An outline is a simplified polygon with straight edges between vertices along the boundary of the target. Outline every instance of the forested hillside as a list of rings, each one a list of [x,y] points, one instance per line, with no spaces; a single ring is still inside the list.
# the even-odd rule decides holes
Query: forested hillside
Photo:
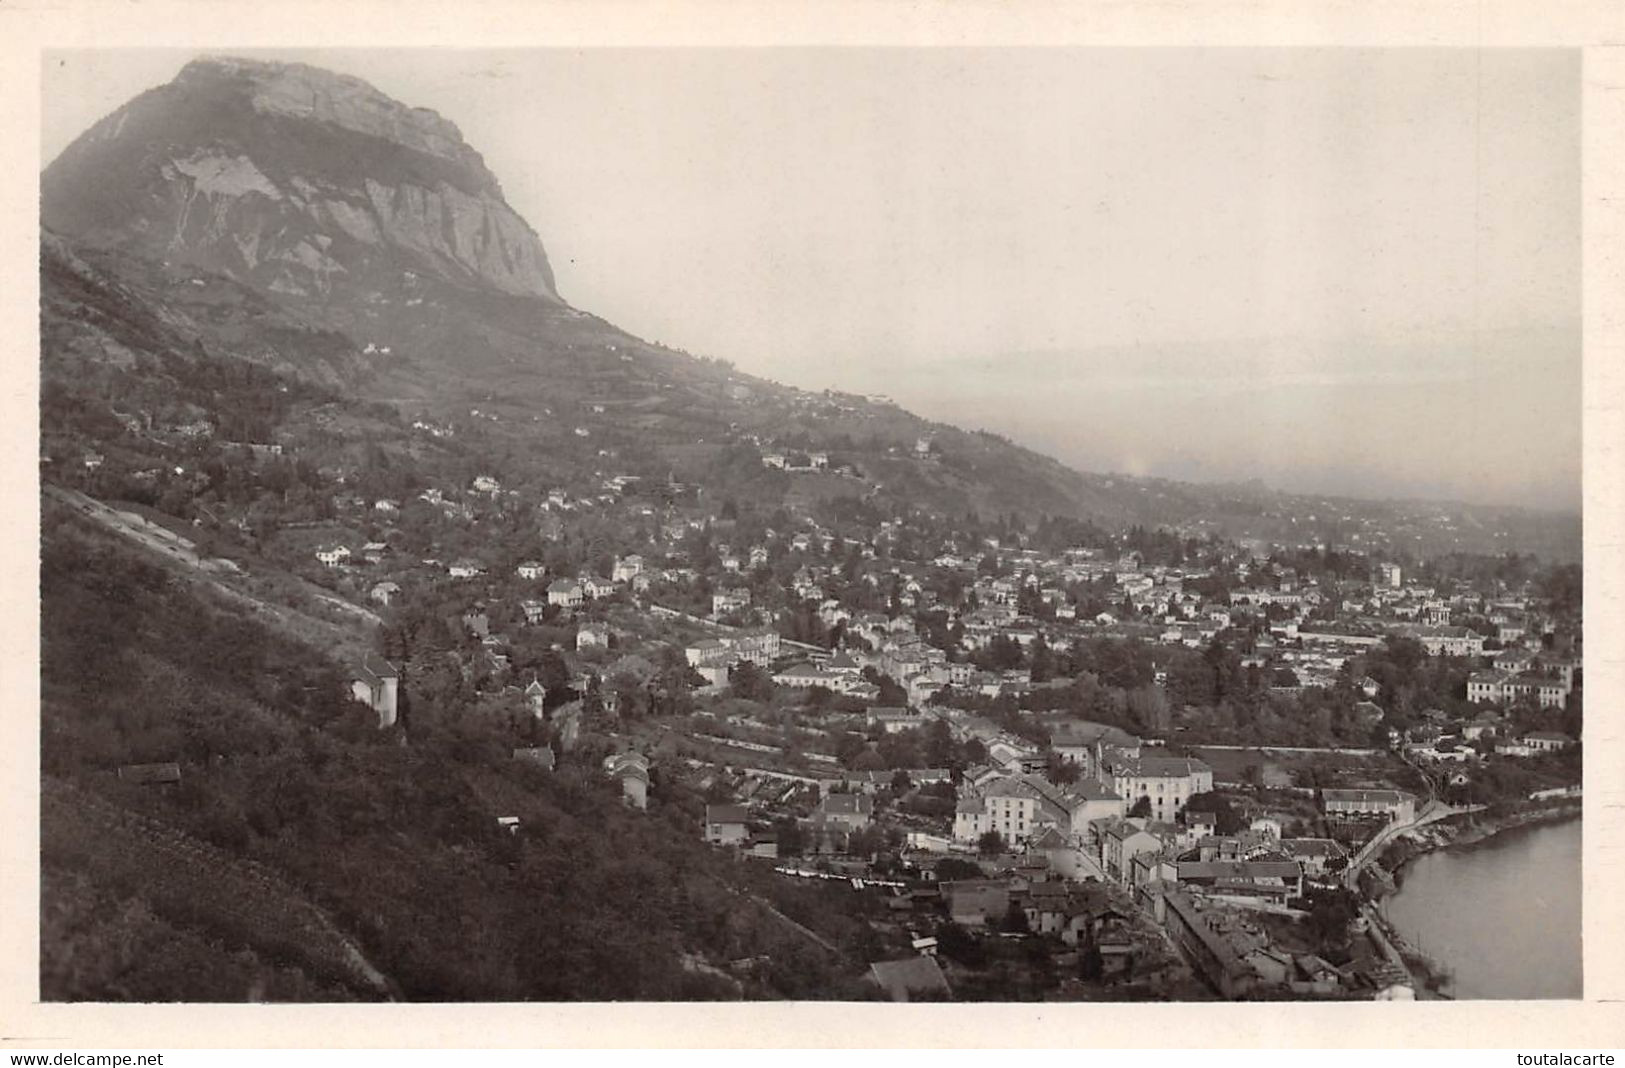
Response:
[[[784,885],[710,851],[698,840],[703,798],[673,785],[655,790],[648,814],[630,812],[594,768],[567,762],[553,775],[511,760],[502,733],[470,721],[454,732],[405,745],[400,732],[378,732],[371,709],[342,700],[338,665],[222,603],[182,569],[155,562],[46,502],[51,530],[42,565],[45,940],[41,974],[46,999],[233,1000],[248,997],[287,998],[562,999],[864,996],[852,982],[866,961],[862,926],[820,898],[821,889]],[[117,777],[119,765],[177,760],[182,780],[175,786],[136,785]],[[754,893],[811,926],[843,950],[832,954],[752,899]],[[376,988],[334,947],[351,942],[386,980]],[[497,816],[519,816],[516,834],[498,827]]]

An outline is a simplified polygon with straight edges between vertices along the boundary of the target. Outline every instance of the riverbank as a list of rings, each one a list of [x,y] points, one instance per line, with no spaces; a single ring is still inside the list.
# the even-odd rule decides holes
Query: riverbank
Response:
[[[1471,846],[1513,829],[1579,818],[1582,811],[1581,799],[1576,797],[1524,803],[1511,811],[1497,812],[1486,810],[1459,815],[1401,833],[1382,851],[1372,868],[1381,870],[1381,876],[1371,881],[1366,896],[1375,902],[1394,892],[1406,865],[1423,855],[1441,849]]]
[[[1453,999],[1455,983],[1454,967],[1415,946],[1386,918],[1383,899],[1396,892],[1408,866],[1420,858],[1442,850],[1475,846],[1508,831],[1578,819],[1581,814],[1580,798],[1565,798],[1538,802],[1525,802],[1513,810],[1494,813],[1488,810],[1465,813],[1406,831],[1389,843],[1361,876],[1360,891],[1367,904],[1363,911],[1414,977],[1419,997]]]
[[[1474,846],[1508,831],[1580,818],[1582,807],[1579,797],[1525,803],[1512,810],[1492,813],[1490,809],[1465,813],[1403,832],[1388,844],[1363,874],[1360,883],[1362,897],[1374,907],[1367,915],[1381,928],[1386,939],[1403,960],[1424,997],[1451,998],[1454,979],[1452,968],[1411,944],[1378,910],[1384,898],[1397,891],[1406,867],[1422,857],[1441,850]]]
[[[1397,865],[1399,891],[1366,911],[1384,930],[1416,980],[1418,997],[1429,991],[1448,997],[1537,999],[1578,997],[1583,990],[1580,920],[1583,823],[1573,806],[1546,805],[1459,827],[1396,851],[1388,860]]]

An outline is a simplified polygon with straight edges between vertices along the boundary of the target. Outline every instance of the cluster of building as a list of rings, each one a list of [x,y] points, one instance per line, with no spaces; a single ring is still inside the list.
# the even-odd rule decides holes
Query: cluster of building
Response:
[[[1495,654],[1490,670],[1472,673],[1467,682],[1467,698],[1474,703],[1507,705],[1531,699],[1542,708],[1565,708],[1573,689],[1577,665],[1572,659],[1547,656],[1520,649],[1512,649]]]
[[[1019,698],[1034,691],[1033,651],[1064,652],[1085,639],[1118,637],[1191,649],[1230,637],[1278,689],[1346,685],[1348,661],[1396,638],[1413,638],[1428,656],[1486,659],[1468,683],[1467,700],[1484,707],[1481,720],[1397,738],[1421,759],[1455,760],[1449,727],[1471,742],[1490,731],[1500,756],[1532,755],[1574,744],[1556,731],[1504,732],[1499,710],[1523,702],[1561,711],[1578,685],[1576,662],[1547,651],[1555,621],[1526,591],[1435,589],[1380,560],[1365,581],[1339,581],[1279,564],[1255,548],[1209,542],[1179,565],[1148,563],[1139,553],[1081,547],[1049,553],[993,537],[927,539],[898,518],[862,530],[795,515],[792,527],[734,539],[703,511],[669,508],[655,517],[656,538],[618,545],[608,574],[555,574],[534,558],[513,570],[524,621],[573,624],[576,653],[608,648],[616,632],[590,604],[608,600],[656,624],[669,620],[703,694],[722,693],[745,664],[789,694],[824,689],[842,702],[808,702],[791,728],[735,712],[712,727],[683,726],[687,756],[659,764],[728,800],[707,806],[699,832],[706,842],[781,861],[780,829],[795,826],[799,853],[872,881],[876,857],[849,854],[854,838],[899,840],[914,889],[949,858],[978,864],[987,878],[945,880],[907,908],[928,902],[950,921],[981,930],[1019,911],[1033,932],[1106,948],[1118,945],[1084,887],[1108,887],[1122,916],[1145,918],[1222,994],[1243,997],[1270,989],[1311,996],[1401,996],[1404,987],[1381,952],[1343,967],[1260,940],[1256,912],[1292,913],[1311,886],[1332,883],[1374,828],[1415,819],[1416,798],[1378,783],[1318,792],[1319,832],[1282,834],[1283,817],[1253,812],[1245,829],[1219,835],[1211,808],[1190,803],[1214,790],[1214,772],[1204,761],[1107,725],[1066,720],[1039,746],[939,694]],[[952,815],[915,819],[897,803],[916,790],[946,791],[945,768],[842,769],[833,740],[851,731],[876,740],[940,724],[957,744],[979,743],[986,762],[963,770],[951,793]],[[602,770],[636,809],[651,803],[654,757],[635,745],[606,758]],[[357,672],[352,691],[392,723],[398,683],[389,665],[370,661]],[[620,502],[629,483],[606,480],[601,495],[548,494],[545,521]],[[841,636],[826,647],[787,638],[786,604]],[[829,456],[785,451],[763,455],[765,465],[790,471],[828,471]],[[482,562],[459,556],[442,570],[449,581],[487,578]],[[500,503],[509,495],[495,479],[481,477],[464,497]],[[1383,717],[1381,683],[1357,679],[1373,725]],[[349,546],[324,546],[317,558],[325,567],[354,568]],[[706,563],[682,550],[697,530],[709,537]],[[386,605],[402,595],[400,582],[376,583],[372,598]],[[569,702],[548,718],[579,729],[579,702]],[[551,766],[553,748],[526,747],[515,758]],[[704,581],[704,598],[667,598],[666,591]],[[387,559],[388,546],[368,542],[359,553],[371,565]],[[470,502],[439,495],[448,518],[463,516]],[[781,590],[763,586],[769,568],[785,579]],[[920,978],[927,966],[905,963],[898,974]],[[660,642],[643,636],[648,659]],[[496,653],[501,636],[481,635]]]

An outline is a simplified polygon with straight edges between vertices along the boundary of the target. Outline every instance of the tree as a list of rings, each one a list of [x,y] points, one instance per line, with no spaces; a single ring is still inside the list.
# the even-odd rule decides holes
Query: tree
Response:
[[[877,749],[887,768],[902,769],[921,767],[921,757],[916,730],[897,733],[889,732],[883,735],[877,744]]]
[[[556,693],[566,687],[570,680],[570,672],[562,656],[557,651],[549,650],[541,655],[537,680],[551,694]]]
[[[740,660],[728,669],[728,677],[732,696],[745,700],[766,703],[772,700],[775,690],[775,685],[767,672],[750,660]]]
[[[1348,940],[1348,926],[1358,913],[1358,898],[1351,890],[1341,887],[1316,891],[1310,896],[1307,923],[1309,929],[1323,950],[1346,945]]]
[[[982,870],[973,862],[956,857],[949,856],[942,859],[936,863],[936,874],[939,882],[944,882],[965,879],[974,879],[982,876]]]
[[[1583,579],[1580,564],[1568,564],[1555,567],[1538,578],[1537,585],[1541,595],[1549,601],[1554,612],[1561,616],[1579,616],[1583,603]]]
[[[1217,691],[1216,676],[1213,667],[1203,655],[1185,650],[1176,652],[1167,669],[1167,690],[1172,699],[1180,705],[1209,706],[1215,702]]]
[[[872,858],[887,846],[886,834],[883,829],[873,824],[851,832],[848,836],[847,850],[854,855]]]
[[[583,720],[590,728],[597,729],[603,726],[607,718],[602,693],[602,680],[596,673],[588,677],[586,692],[583,696]]]
[[[1171,719],[1167,695],[1160,687],[1153,684],[1135,688],[1126,694],[1127,710],[1142,730],[1152,734],[1166,734],[1171,726]]]
[[[849,765],[850,769],[856,771],[885,771],[887,766],[885,758],[877,750],[866,745],[852,760]]]
[[[1080,957],[1080,975],[1085,981],[1097,982],[1102,978],[1104,971],[1104,958],[1095,940],[1091,936]]]
[[[1000,920],[999,927],[1001,931],[1009,933],[1030,933],[1030,924],[1025,911],[1016,900],[1012,899],[1009,904],[1005,914]]]
[[[977,841],[978,850],[981,855],[988,856],[997,855],[1006,852],[1006,843],[1002,835],[997,830],[989,830],[981,835]],[[1149,810],[1149,798],[1146,804]]]
[[[1245,825],[1241,817],[1226,798],[1210,792],[1205,792],[1192,795],[1187,801],[1184,812],[1211,813],[1215,816],[1215,829],[1219,835],[1230,835],[1239,832]]]
[[[1055,784],[1065,786],[1077,782],[1080,773],[1079,764],[1065,760],[1052,751],[1046,756],[1046,768],[1045,777]]]
[[[951,731],[945,719],[935,718],[923,730],[922,754],[927,767],[938,768],[948,767],[952,760],[954,745]]]
[[[967,967],[978,968],[986,963],[986,953],[981,941],[959,924],[951,922],[938,929],[937,935],[940,955]]]
[[[1152,802],[1148,795],[1142,795],[1135,803],[1129,811],[1128,816],[1138,818],[1149,818],[1152,814]]]
[[[898,683],[888,675],[880,673],[872,667],[865,667],[862,671],[862,676],[868,681],[876,685],[880,692],[877,703],[882,706],[903,706],[908,704],[907,691]]]
[[[1044,683],[1053,677],[1055,670],[1054,656],[1041,633],[1032,644],[1030,669],[1032,683]]]

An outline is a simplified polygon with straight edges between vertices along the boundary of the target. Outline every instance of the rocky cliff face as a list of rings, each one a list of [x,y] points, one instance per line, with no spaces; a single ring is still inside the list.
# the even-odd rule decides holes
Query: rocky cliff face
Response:
[[[42,221],[48,228],[87,240],[133,247],[162,259],[196,264],[279,294],[321,301],[410,288],[423,277],[558,302],[553,276],[539,236],[505,203],[498,182],[453,124],[427,109],[408,108],[358,79],[301,65],[207,58],[191,63],[170,83],[136,98],[91,128],[46,169],[42,183]]]

